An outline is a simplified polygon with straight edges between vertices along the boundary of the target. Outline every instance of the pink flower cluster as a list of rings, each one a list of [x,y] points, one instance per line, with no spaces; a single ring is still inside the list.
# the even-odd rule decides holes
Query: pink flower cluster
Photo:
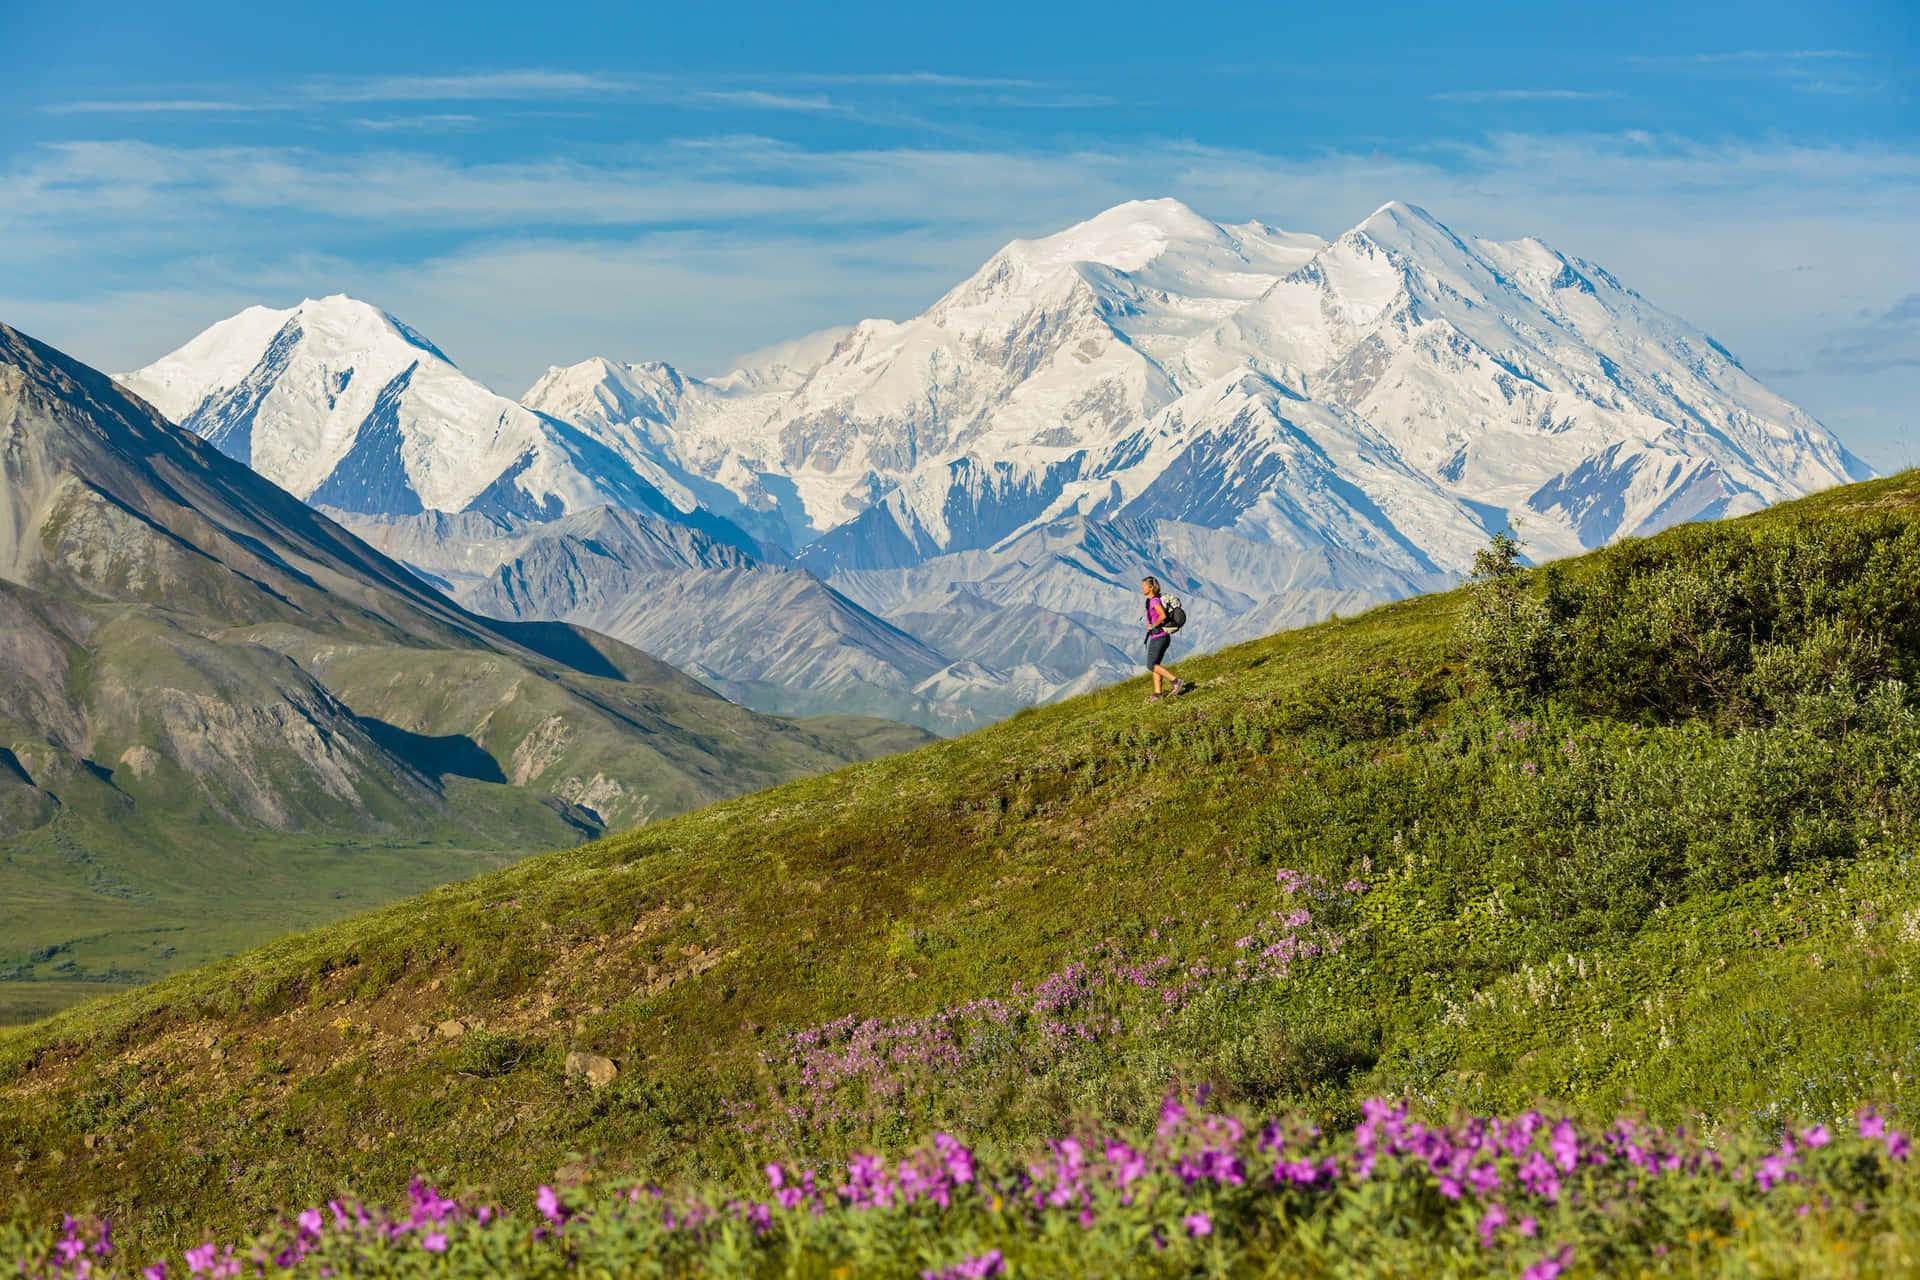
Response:
[[[164,1259],[142,1267],[138,1274],[145,1280],[201,1276],[217,1279],[291,1270],[332,1236],[377,1237],[395,1243],[410,1241],[423,1252],[444,1253],[449,1247],[449,1231],[462,1222],[488,1223],[498,1212],[487,1205],[466,1206],[416,1178],[409,1185],[409,1210],[403,1217],[331,1200],[324,1208],[303,1209],[277,1232],[245,1248],[208,1242],[184,1251],[178,1269]],[[23,1262],[20,1273],[50,1280],[78,1280],[97,1274],[97,1261],[112,1253],[110,1222],[100,1222],[93,1240],[85,1239],[82,1225],[70,1216],[63,1220],[63,1237],[54,1245],[53,1267],[34,1273]]]
[[[1030,1159],[988,1166],[964,1142],[946,1133],[896,1159],[860,1154],[846,1162],[842,1176],[770,1163],[765,1196],[671,1197],[656,1187],[631,1188],[599,1208],[570,1203],[551,1186],[538,1189],[530,1232],[483,1204],[464,1205],[416,1179],[404,1213],[390,1214],[335,1202],[301,1211],[249,1245],[204,1243],[186,1251],[180,1265],[157,1261],[137,1273],[148,1280],[281,1274],[338,1245],[364,1258],[371,1247],[390,1256],[452,1255],[477,1245],[491,1227],[577,1255],[599,1235],[629,1240],[635,1231],[666,1232],[699,1248],[714,1224],[746,1224],[750,1237],[778,1249],[788,1222],[848,1214],[911,1218],[915,1234],[948,1229],[1012,1241],[1114,1227],[1145,1248],[1206,1247],[1235,1240],[1242,1223],[1273,1223],[1276,1197],[1292,1201],[1280,1219],[1312,1214],[1315,1204],[1383,1183],[1445,1239],[1468,1240],[1529,1280],[1555,1280],[1576,1260],[1581,1217],[1630,1222],[1658,1187],[1697,1185],[1718,1204],[1737,1194],[1756,1204],[1772,1199],[1800,1213],[1835,1184],[1821,1181],[1864,1160],[1908,1161],[1911,1140],[1876,1111],[1863,1111],[1844,1149],[1828,1126],[1809,1125],[1764,1148],[1735,1140],[1718,1145],[1628,1119],[1597,1128],[1533,1111],[1438,1124],[1417,1120],[1402,1103],[1369,1100],[1353,1130],[1331,1134],[1295,1117],[1257,1123],[1209,1110],[1203,1089],[1196,1096],[1168,1095],[1150,1134],[1086,1131],[1063,1134]],[[57,1236],[9,1269],[27,1280],[77,1280],[107,1274],[114,1249],[109,1225],[67,1217]],[[1009,1259],[994,1247],[922,1273],[929,1280],[961,1280],[1005,1274]]]
[[[746,1133],[795,1141],[812,1131],[899,1115],[922,1088],[985,1073],[1041,1074],[1077,1054],[1098,1050],[1138,1032],[1141,1021],[1157,1027],[1210,991],[1223,986],[1286,981],[1300,963],[1339,952],[1348,940],[1314,914],[1344,906],[1368,889],[1357,879],[1336,887],[1314,874],[1282,868],[1275,877],[1282,899],[1263,908],[1231,946],[1205,936],[1182,951],[1173,945],[1177,922],[1170,918],[1148,934],[1154,947],[1144,954],[1111,940],[1028,988],[1016,983],[1005,996],[983,998],[918,1017],[872,1018],[850,1015],[788,1034],[780,1048],[760,1054],[776,1080],[765,1103],[735,1103],[734,1116]]]

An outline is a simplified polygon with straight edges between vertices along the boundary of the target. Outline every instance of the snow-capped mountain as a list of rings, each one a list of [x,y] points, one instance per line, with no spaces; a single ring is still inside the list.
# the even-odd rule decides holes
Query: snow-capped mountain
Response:
[[[309,503],[360,513],[401,515],[430,510],[553,517],[610,503],[691,520],[724,540],[753,545],[737,530],[686,503],[677,505],[652,485],[625,450],[609,446],[587,432],[497,395],[462,373],[429,340],[376,306],[335,295],[280,311],[257,306],[215,325],[169,356],[118,380],[171,418]]]
[[[1070,514],[1180,520],[1288,548],[1335,547],[1413,574],[1462,570],[1491,527],[1520,519],[1536,555],[1563,554],[1681,520],[1742,512],[1866,473],[1826,428],[1759,384],[1708,336],[1654,307],[1600,268],[1533,241],[1462,240],[1419,208],[1393,202],[1332,243],[1259,225],[1215,225],[1171,199],[1123,205],[1051,238],[1014,242],[918,318],[856,325],[798,385],[740,396],[707,384],[603,425],[641,434],[670,465],[726,489],[706,503],[783,514],[807,563],[823,571],[899,567],[957,550],[986,548],[1023,528]],[[626,379],[607,365],[550,372],[525,401],[562,418],[577,412],[552,389],[598,378],[610,402]]]
[[[1048,238],[1011,243],[922,314],[902,322],[871,320],[761,352],[721,378],[697,379],[667,365],[597,359],[548,371],[515,407],[470,382],[399,321],[343,298],[236,317],[127,381],[159,405],[319,503],[357,492],[359,512],[468,511],[542,518],[604,504],[648,511],[805,570],[950,661],[927,696],[998,686],[1063,690],[1073,679],[1057,660],[1116,675],[1135,657],[1136,578],[1155,571],[1196,603],[1190,641],[1212,645],[1456,580],[1492,531],[1517,522],[1537,560],[1687,520],[1737,514],[1869,473],[1825,427],[1757,382],[1720,345],[1591,264],[1533,241],[1463,239],[1415,206],[1392,202],[1332,242],[1260,224],[1215,224],[1172,199],[1125,204]],[[1003,611],[999,625],[978,625],[981,608]],[[1037,619],[1017,640],[1008,616]],[[528,583],[525,600],[560,598]],[[690,653],[690,669],[721,670]]]

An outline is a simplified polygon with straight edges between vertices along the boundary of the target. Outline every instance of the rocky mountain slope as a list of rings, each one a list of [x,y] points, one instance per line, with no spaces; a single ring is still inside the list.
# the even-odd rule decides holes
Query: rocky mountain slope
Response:
[[[235,936],[209,902],[253,920],[270,905],[312,920],[333,897],[356,906],[528,850],[572,841],[916,740],[911,731],[850,721],[796,722],[758,717],[636,649],[563,623],[499,623],[470,614],[317,512],[91,370],[0,325],[0,840],[8,941],[109,951],[100,940],[200,923],[207,929],[174,952],[204,957]],[[67,955],[68,977],[147,967],[117,960],[88,966]]]
[[[797,565],[758,560],[687,527],[611,507],[544,522],[472,513],[386,517],[330,512],[364,539],[439,585],[468,609],[502,619],[551,618],[584,625],[655,654],[744,705],[779,714],[855,713],[899,720],[943,733],[963,732],[1017,710],[1120,678],[1129,670],[1126,652],[1085,624],[1034,604],[1006,609],[945,580],[912,593],[878,581],[850,582],[848,590],[873,594],[871,610]]]
[[[742,704],[784,714],[856,713],[906,721],[950,733],[983,723],[982,709],[921,693],[919,688],[951,664],[941,653],[848,600],[803,569],[756,559],[686,526],[605,506],[548,522],[472,513],[385,517],[333,513],[371,544],[436,581],[467,608],[495,618],[553,618],[589,627],[654,654]],[[1008,697],[1000,714],[1025,704]]]
[[[1187,642],[1201,648],[1456,579],[1491,531],[1518,522],[1535,559],[1563,555],[1687,520],[1736,514],[1869,474],[1823,426],[1761,385],[1706,334],[1655,307],[1601,268],[1532,240],[1501,243],[1458,236],[1419,208],[1392,202],[1332,242],[1259,224],[1218,225],[1171,199],[1125,204],[1051,237],[1011,243],[921,315],[901,323],[876,320],[758,356],[720,379],[699,380],[667,365],[592,360],[547,372],[523,398],[524,409],[619,459],[618,473],[665,499],[641,508],[668,521],[725,522],[715,535],[782,567],[787,557],[946,658],[948,696],[976,710],[1027,684],[1044,697],[1122,672],[1135,655],[1136,579],[1153,571],[1199,604]],[[196,427],[224,440],[241,418],[220,399],[237,382],[281,383],[263,319],[245,355],[215,360],[213,332],[128,381],[166,388]],[[1105,665],[1056,668],[997,628],[970,632],[965,619],[980,601],[1018,613],[1044,611]],[[480,475],[425,507],[518,513],[536,508],[479,500]],[[633,500],[583,482],[538,512]],[[708,651],[674,650],[691,670],[722,671]],[[781,620],[745,607],[731,620],[780,632]]]

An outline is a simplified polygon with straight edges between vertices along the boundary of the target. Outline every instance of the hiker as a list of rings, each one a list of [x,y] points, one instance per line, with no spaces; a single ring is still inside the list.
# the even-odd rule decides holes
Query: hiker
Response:
[[[1142,580],[1142,592],[1145,597],[1147,662],[1152,676],[1154,691],[1147,701],[1157,701],[1166,695],[1162,690],[1162,678],[1172,682],[1170,692],[1174,695],[1184,694],[1190,686],[1162,664],[1175,630],[1184,622],[1184,613],[1177,619],[1169,618],[1173,610],[1163,601],[1161,585],[1156,577],[1148,576]]]

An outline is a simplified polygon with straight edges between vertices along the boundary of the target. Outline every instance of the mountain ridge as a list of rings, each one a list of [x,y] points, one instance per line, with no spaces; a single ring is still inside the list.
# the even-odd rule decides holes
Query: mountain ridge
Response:
[[[1603,268],[1531,238],[1502,243],[1457,234],[1419,206],[1391,200],[1335,239],[1207,219],[1174,199],[1124,203],[1050,236],[1009,242],[914,318],[866,321],[772,349],[725,376],[702,380],[660,362],[587,361],[546,370],[520,406],[589,440],[650,496],[645,511],[666,521],[723,523],[711,532],[770,564],[796,564],[870,608],[854,583],[917,568],[922,602],[1010,579],[978,561],[1064,519],[1137,532],[1128,552],[1074,579],[1054,575],[1058,597],[992,596],[1003,607],[1035,605],[1104,631],[1121,674],[1137,577],[1160,570],[1157,525],[1211,529],[1249,549],[1216,559],[1231,572],[1184,639],[1203,648],[1261,625],[1228,609],[1255,609],[1269,623],[1384,598],[1373,593],[1465,574],[1490,532],[1518,524],[1538,561],[1689,520],[1736,514],[1871,473],[1826,428],[1758,382],[1713,338],[1649,303]],[[943,656],[1002,672],[1029,660],[919,608],[914,625],[985,647]],[[1276,600],[1259,555],[1292,560],[1331,548],[1328,576]],[[1003,701],[991,678],[947,687],[964,711]],[[487,508],[543,519],[558,509],[515,505],[516,472]],[[635,500],[575,485],[566,511]],[[719,670],[709,654],[677,652],[701,671]]]

